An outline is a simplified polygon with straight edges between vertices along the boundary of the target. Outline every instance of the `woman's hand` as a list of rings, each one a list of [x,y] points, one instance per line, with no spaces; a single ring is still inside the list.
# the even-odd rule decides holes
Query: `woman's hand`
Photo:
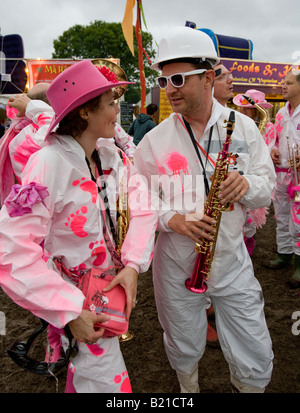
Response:
[[[136,306],[137,286],[138,272],[131,267],[127,266],[120,271],[103,291],[108,291],[118,284],[120,284],[125,290],[127,299],[126,310],[126,316],[127,320],[129,320],[132,309]]]
[[[97,315],[87,310],[82,310],[82,311],[78,318],[69,322],[68,324],[73,335],[75,339],[85,343],[94,343],[103,336],[105,329],[106,328],[102,328],[95,330],[94,325],[97,323],[101,323],[106,322],[111,318],[107,315]]]

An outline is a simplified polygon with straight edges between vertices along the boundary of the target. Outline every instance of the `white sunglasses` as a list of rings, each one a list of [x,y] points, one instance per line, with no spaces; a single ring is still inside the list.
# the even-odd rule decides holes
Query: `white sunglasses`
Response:
[[[158,84],[161,89],[166,89],[168,80],[169,80],[172,85],[177,88],[181,87],[184,85],[185,81],[185,77],[188,76],[197,74],[201,74],[207,71],[207,69],[198,69],[189,72],[181,73],[177,73],[170,76],[161,76],[157,78],[156,79]]]

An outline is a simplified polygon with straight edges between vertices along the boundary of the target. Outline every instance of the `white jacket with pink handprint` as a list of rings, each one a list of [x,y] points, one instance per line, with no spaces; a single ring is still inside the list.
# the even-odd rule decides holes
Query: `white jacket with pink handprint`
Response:
[[[280,164],[276,167],[285,169],[290,167],[288,161],[290,157],[287,136],[289,139],[289,145],[291,149],[294,143],[300,145],[300,106],[299,104],[291,115],[290,110],[290,106],[288,101],[285,106],[279,110],[276,116],[275,122],[276,134],[276,143],[274,147],[278,149],[279,153]]]
[[[51,256],[61,258],[66,267],[79,273],[93,266],[104,269],[113,264],[103,238],[103,217],[101,212],[97,186],[91,179],[84,151],[80,145],[70,136],[61,136],[51,134],[47,145],[30,156],[22,175],[22,185],[15,185],[0,212],[0,243],[1,247],[0,266],[0,286],[16,303],[59,328],[78,316],[81,312],[84,298],[80,290],[69,282],[63,279],[56,269],[51,258],[46,263],[43,258],[43,247]],[[139,272],[145,272],[149,267],[152,257],[157,216],[149,204],[147,188],[131,163],[126,157],[121,158],[115,145],[109,140],[99,142],[98,150],[108,187],[107,192],[114,223],[116,222],[116,202],[119,192],[119,175],[127,174],[129,199],[130,217],[129,229],[121,250],[123,264],[134,268]],[[37,137],[43,136],[46,125],[37,130]]]

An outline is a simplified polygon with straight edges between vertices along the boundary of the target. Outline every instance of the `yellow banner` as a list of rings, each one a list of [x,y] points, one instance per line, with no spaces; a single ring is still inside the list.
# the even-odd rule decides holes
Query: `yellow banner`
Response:
[[[127,0],[125,11],[122,23],[121,25],[125,39],[132,54],[133,56],[134,54],[133,31],[133,9],[135,5],[135,0]]]

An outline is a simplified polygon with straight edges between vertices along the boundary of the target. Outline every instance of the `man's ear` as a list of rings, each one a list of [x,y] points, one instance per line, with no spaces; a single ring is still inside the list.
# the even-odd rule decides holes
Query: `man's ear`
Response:
[[[215,76],[215,71],[213,70],[209,70],[203,75],[205,75],[206,83],[209,86],[213,85],[216,75]]]

